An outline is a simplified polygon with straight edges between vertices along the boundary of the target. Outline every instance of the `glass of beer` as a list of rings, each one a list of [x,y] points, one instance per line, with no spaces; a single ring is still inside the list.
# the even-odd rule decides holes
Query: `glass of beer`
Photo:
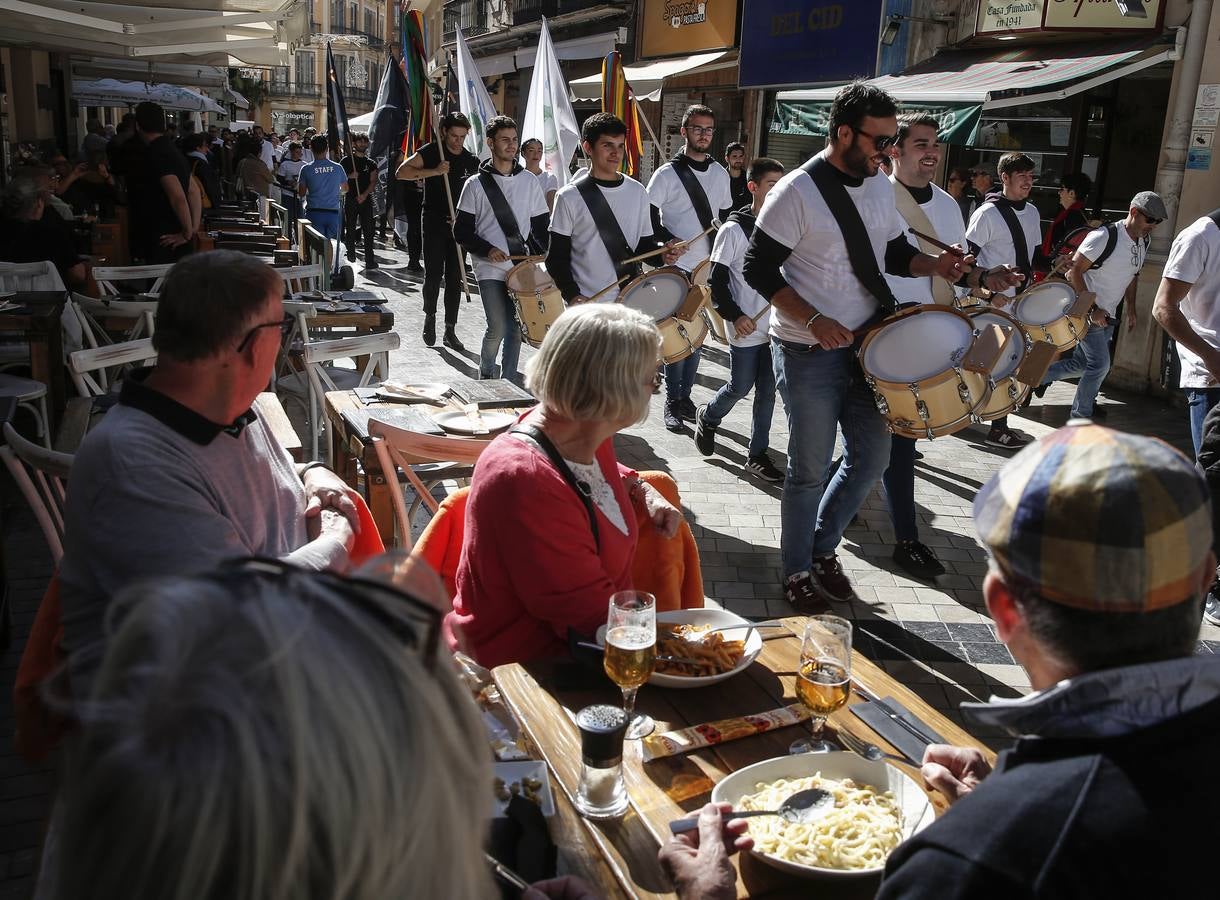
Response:
[[[822,735],[825,718],[846,704],[850,694],[852,623],[840,617],[831,615],[819,615],[808,618],[804,635],[796,687],[798,699],[810,711],[812,731],[810,738],[799,739],[790,745],[789,753],[827,752],[837,749],[835,745],[823,739]]]
[[[620,591],[610,597],[605,642],[604,668],[611,680],[622,689],[623,707],[628,719],[627,739],[638,739],[652,732],[656,725],[651,717],[633,713],[637,689],[646,682],[652,673],[655,665],[656,643],[655,597],[649,593],[637,591]]]

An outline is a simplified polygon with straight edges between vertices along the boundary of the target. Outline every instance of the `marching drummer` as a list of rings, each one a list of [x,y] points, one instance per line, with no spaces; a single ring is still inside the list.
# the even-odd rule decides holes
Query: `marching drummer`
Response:
[[[908,227],[905,238],[915,247],[929,253],[937,252],[936,248],[919,240],[909,229],[914,229],[943,243],[962,248],[966,247],[966,235],[959,204],[954,198],[932,182],[940,163],[943,150],[938,138],[939,123],[927,113],[899,116],[891,177],[897,210]],[[892,557],[907,572],[921,579],[932,579],[944,574],[945,569],[931,549],[919,540],[914,492],[915,439],[896,434],[892,436],[889,464],[882,477],[896,542]],[[886,280],[899,304],[928,304],[953,305],[957,288],[946,280],[932,276],[913,278],[886,274]],[[981,278],[987,289],[1004,290],[1015,277],[1005,269],[1001,268],[990,274],[975,268],[959,283],[962,287],[978,287]]]
[[[486,126],[486,141],[491,151],[490,159],[481,165],[476,176],[465,181],[458,203],[454,233],[456,240],[474,255],[474,267],[487,324],[480,351],[480,379],[495,378],[495,356],[503,344],[500,377],[515,381],[521,380],[517,366],[522,338],[514,320],[514,307],[506,289],[505,276],[514,263],[509,258],[545,254],[548,243],[549,213],[540,180],[518,164],[518,129],[513,119],[500,115],[491,119]]]
[[[1116,325],[1117,308],[1131,283],[1138,276],[1146,257],[1151,232],[1168,216],[1165,205],[1156,192],[1142,191],[1132,199],[1126,220],[1109,223],[1092,231],[1086,236],[1074,255],[1067,279],[1078,293],[1092,291],[1096,294],[1095,306],[1090,312],[1090,327],[1071,355],[1052,364],[1036,394],[1041,397],[1050,382],[1080,377],[1071,409],[1072,418],[1104,418],[1104,410],[1095,405],[1097,393],[1111,366],[1110,345]],[[1126,321],[1128,330],[1134,329],[1136,319],[1136,303],[1128,303]]]
[[[828,601],[846,602],[856,595],[835,553],[844,531],[889,462],[890,434],[869,389],[856,375],[853,332],[897,305],[880,270],[919,277],[934,274],[955,282],[972,269],[973,257],[948,250],[935,257],[921,253],[904,238],[905,227],[895,208],[894,189],[888,179],[876,177],[883,156],[896,139],[896,103],[887,93],[864,82],[853,82],[839,91],[830,109],[828,149],[783,177],[769,194],[757,220],[743,268],[745,281],[773,304],[770,331],[775,375],[789,421],[788,467],[781,504],[781,548],[785,599],[799,610],[825,609]],[[842,428],[845,448],[842,467],[829,479],[837,423]]]
[[[715,452],[715,434],[723,418],[753,389],[752,425],[744,472],[771,483],[783,482],[784,476],[768,456],[770,430],[776,393],[770,343],[767,333],[769,325],[769,303],[743,280],[742,267],[756,219],[766,195],[784,174],[784,166],[772,158],[757,158],[748,168],[747,188],[753,205],[731,212],[727,221],[717,232],[711,255],[711,296],[713,306],[729,328],[730,376],[711,402],[698,408],[696,419],[695,444],[700,453],[708,457]]]
[[[681,130],[684,140],[683,151],[657,169],[648,185],[653,233],[661,240],[676,237],[690,242],[687,252],[676,262],[688,274],[710,256],[714,236],[707,231],[717,222],[724,221],[732,210],[732,202],[729,173],[708,152],[715,130],[714,112],[708,106],[692,105],[683,114]],[[665,366],[666,401],[663,414],[665,427],[674,432],[681,431],[681,420],[695,422],[696,412],[691,395],[701,353],[701,346],[685,359]]]
[[[582,147],[592,163],[588,174],[562,187],[556,194],[550,225],[550,242],[547,257],[547,271],[568,303],[585,302],[599,294],[597,299],[609,302],[618,298],[618,286],[639,272],[639,265],[624,263],[630,257],[662,248],[654,236],[649,214],[648,194],[638,181],[624,176],[619,170],[625,153],[626,124],[611,113],[597,113],[586,120],[582,128]],[[673,265],[684,251],[672,239],[663,254],[658,254],[665,265]]]
[[[1036,164],[1030,157],[1021,152],[1009,152],[1001,156],[997,166],[1003,190],[997,194],[989,194],[972,215],[966,235],[977,256],[979,266],[985,269],[1001,265],[1014,267],[1023,277],[1025,284],[1029,284],[1032,273],[1032,253],[1041,244],[1041,217],[1034,203],[1027,201],[1035,179]],[[985,441],[987,445],[1003,449],[1018,449],[1029,443],[1031,438],[1008,427],[1006,416],[993,421]],[[1016,293],[1016,286],[1011,286],[992,297],[991,303],[999,308],[1005,306]]]

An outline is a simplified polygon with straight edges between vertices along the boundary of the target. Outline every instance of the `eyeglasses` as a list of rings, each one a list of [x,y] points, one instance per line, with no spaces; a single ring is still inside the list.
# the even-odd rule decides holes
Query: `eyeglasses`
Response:
[[[877,152],[881,152],[897,143],[897,135],[874,135],[857,128],[853,127],[853,131],[858,135],[865,136],[871,140]]]
[[[286,314],[281,320],[263,323],[253,326],[245,335],[235,350],[239,353],[243,352],[258,331],[265,328],[279,327],[281,334],[281,340],[285,339],[289,334],[294,323],[293,316]]]
[[[698,126],[688,125],[684,127],[686,131],[698,134],[712,135],[715,130],[715,126]]]
[[[1148,224],[1154,226],[1158,225],[1165,220],[1160,218],[1156,218],[1152,217],[1140,210],[1140,212],[1143,217]]]

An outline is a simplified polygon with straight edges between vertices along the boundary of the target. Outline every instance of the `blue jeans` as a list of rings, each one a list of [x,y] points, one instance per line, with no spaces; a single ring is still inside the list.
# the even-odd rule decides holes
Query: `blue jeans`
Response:
[[[1203,437],[1203,423],[1208,413],[1220,400],[1220,388],[1184,388],[1188,402],[1192,440],[1196,457],[1198,455]]]
[[[781,504],[781,554],[785,577],[810,569],[812,559],[834,554],[844,531],[887,466],[891,448],[891,436],[870,391],[858,375],[852,347],[833,350],[810,349],[772,339],[772,356],[777,387],[785,405],[790,432],[786,479]],[[836,422],[843,432],[845,446],[842,464],[832,477],[827,478],[835,444]]]
[[[486,317],[487,327],[482,341],[480,359],[480,378],[487,379],[494,377],[495,359],[502,342],[503,348],[500,377],[519,382],[518,363],[521,344],[521,334],[515,318],[514,304],[508,295],[505,282],[496,280],[479,280],[479,290]]]
[[[666,402],[670,403],[690,398],[701,354],[700,346],[687,358],[676,363],[665,365],[664,369],[666,390]]]
[[[317,231],[329,240],[338,240],[342,229],[342,219],[339,210],[311,209],[307,207],[305,217]],[[339,272],[341,256],[336,248],[335,255],[335,271]]]
[[[1112,324],[1105,327],[1091,326],[1071,355],[1052,364],[1047,371],[1042,383],[1079,377],[1078,387],[1072,404],[1071,413],[1072,418],[1092,418],[1096,396],[1110,368],[1111,363],[1109,346],[1116,325]]]
[[[913,438],[893,434],[888,466],[883,474],[882,479],[896,540],[901,542],[918,540],[918,531],[914,493],[914,470],[916,442]]]
[[[755,392],[752,415],[752,425],[748,452],[751,457],[764,455],[769,447],[769,431],[773,414],[776,391],[770,344],[744,347],[730,346],[730,370],[729,381],[721,387],[705,410],[704,419],[709,426],[716,427],[741,399],[753,388]]]

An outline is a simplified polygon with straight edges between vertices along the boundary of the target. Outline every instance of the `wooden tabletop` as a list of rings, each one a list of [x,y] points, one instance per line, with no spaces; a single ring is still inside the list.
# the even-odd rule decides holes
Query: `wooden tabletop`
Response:
[[[571,716],[588,703],[622,703],[614,686],[556,689],[557,668],[551,663],[501,665],[493,673],[504,702],[518,722],[536,755],[548,762],[558,809],[551,828],[567,868],[595,881],[606,896],[673,897],[672,891],[656,860],[657,849],[669,838],[669,821],[694,813],[709,800],[713,785],[732,772],[759,761],[787,754],[788,744],[809,730],[808,723],[763,733],[685,754],[642,763],[639,741],[626,741],[623,768],[632,807],[622,819],[601,823],[579,817],[573,806],[581,767],[579,735]],[[743,673],[708,688],[672,691],[646,685],[639,693],[636,708],[656,718],[658,730],[673,730],[725,718],[761,712],[796,703],[795,682],[805,618],[784,619],[790,635],[766,641],[758,660]],[[738,897],[873,898],[879,881],[874,878],[811,882],[782,873],[746,853],[733,858],[738,870]],[[859,653],[853,653],[853,680],[878,697],[892,697],[953,744],[977,747],[993,760],[991,751]],[[826,734],[842,728],[895,754],[897,750],[845,708],[830,716]],[[890,762],[922,785],[917,765]],[[928,792],[938,815],[946,808],[942,797]],[[849,703],[864,702],[854,690]]]

